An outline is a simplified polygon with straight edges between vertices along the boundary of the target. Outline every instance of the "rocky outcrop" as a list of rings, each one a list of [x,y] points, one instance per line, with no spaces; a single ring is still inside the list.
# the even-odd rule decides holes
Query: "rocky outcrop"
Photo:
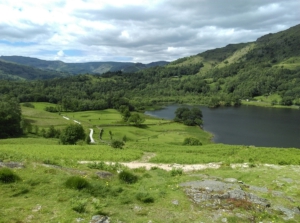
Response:
[[[196,204],[204,208],[209,208],[212,210],[217,210],[230,211],[236,208],[261,212],[266,211],[269,213],[280,213],[280,214],[284,220],[289,220],[293,219],[295,215],[299,215],[300,213],[299,207],[286,207],[275,204],[274,205],[268,200],[263,197],[258,196],[257,193],[263,196],[272,196],[288,198],[283,192],[279,191],[268,190],[268,188],[244,184],[244,183],[233,178],[228,178],[224,179],[212,177],[203,174],[202,180],[182,183],[179,185],[184,188],[186,194]]]

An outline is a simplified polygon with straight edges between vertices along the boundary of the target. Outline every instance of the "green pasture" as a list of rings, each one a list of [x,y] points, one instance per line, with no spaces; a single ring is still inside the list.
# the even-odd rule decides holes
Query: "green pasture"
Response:
[[[289,69],[292,70],[296,70],[300,68],[300,57],[291,57],[286,60],[281,62],[281,63],[274,65],[274,67],[283,68]]]
[[[44,102],[30,102],[33,106],[34,104],[34,108],[38,110],[44,111],[46,107],[57,107],[57,105],[52,103]]]
[[[22,106],[21,107],[23,117],[27,120],[29,120],[32,125],[35,126],[46,128],[50,127],[52,125],[60,128],[61,127],[66,126],[71,122],[65,119],[57,113],[52,113],[45,111],[42,109],[42,105],[39,105],[34,108],[30,108]],[[39,103],[35,103],[36,105]],[[42,103],[43,105],[46,103]]]
[[[21,180],[10,184],[0,183],[0,223],[41,222],[59,222],[63,223],[90,222],[92,216],[100,214],[110,216],[112,222],[156,222],[160,223],[169,222],[186,222],[189,215],[188,222],[211,222],[212,212],[216,211],[209,208],[204,208],[191,202],[189,198],[179,184],[183,182],[206,179],[202,176],[212,176],[216,178],[235,178],[247,184],[265,187],[270,191],[277,190],[283,191],[287,196],[292,197],[294,202],[292,206],[289,200],[284,197],[274,197],[271,192],[266,194],[257,192],[260,196],[287,207],[300,205],[299,195],[300,195],[299,181],[300,149],[263,148],[250,146],[215,144],[211,143],[211,135],[198,127],[188,127],[181,124],[146,116],[144,125],[138,127],[130,125],[122,125],[121,116],[118,111],[111,109],[100,111],[78,112],[68,112],[61,115],[44,111],[38,105],[35,109],[22,107],[23,116],[27,119],[34,120],[33,124],[45,127],[51,123],[55,128],[66,126],[74,120],[81,122],[85,129],[93,128],[96,143],[89,145],[83,142],[77,145],[60,145],[58,139],[47,139],[30,135],[22,138],[0,139],[0,160],[6,162],[12,161],[24,163],[25,169],[13,169],[13,173],[19,176]],[[169,172],[156,168],[147,171],[143,168],[129,170],[118,163],[140,160],[145,152],[155,154],[148,162],[159,163],[195,164],[217,162],[221,163],[221,169],[209,169],[187,173],[182,173],[176,170]],[[234,213],[242,213],[241,217],[237,217],[229,212],[223,213],[220,219],[227,218],[229,222],[246,222],[249,216],[262,222],[286,222],[280,217],[282,213],[271,214],[267,211],[248,210],[238,207],[230,211]],[[74,176],[78,176],[87,181],[90,186],[81,190],[66,188],[66,180]],[[138,177],[138,181],[133,184],[124,183],[117,176],[120,169],[128,171]],[[108,145],[112,138],[122,140],[126,135],[126,141],[123,149],[114,149]],[[193,137],[198,139],[202,142],[203,146],[182,146],[183,140],[188,137]],[[113,176],[104,179],[100,178],[95,174],[103,171],[109,171]],[[93,163],[89,164],[79,164],[78,161],[96,161],[117,162],[116,164]],[[248,163],[251,168],[232,168],[229,164]],[[103,128],[102,142],[99,138],[99,128]],[[299,221],[299,216],[295,216],[295,220],[290,223]],[[178,201],[179,205],[173,205],[173,201]],[[69,121],[63,118],[63,115],[69,117]],[[277,164],[273,166],[267,166],[263,164]],[[293,183],[283,182],[287,179]]]

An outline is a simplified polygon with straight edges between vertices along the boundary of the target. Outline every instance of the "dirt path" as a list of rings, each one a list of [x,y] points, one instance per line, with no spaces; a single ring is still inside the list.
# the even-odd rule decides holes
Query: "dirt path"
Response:
[[[90,141],[91,143],[95,143],[95,140],[93,138],[93,130],[94,129],[90,128],[90,135],[89,133]]]
[[[173,169],[181,169],[185,172],[207,169],[207,168],[218,169],[221,165],[221,163],[217,163],[199,164],[167,164],[149,163],[148,161],[152,158],[156,156],[156,154],[154,153],[147,153],[147,152],[138,160],[137,160],[130,162],[117,162],[120,164],[132,169],[144,167],[148,170],[149,170],[156,167],[169,171]],[[79,164],[96,163],[101,161],[79,161]],[[114,162],[105,162],[106,164],[110,164],[114,165],[116,163]]]

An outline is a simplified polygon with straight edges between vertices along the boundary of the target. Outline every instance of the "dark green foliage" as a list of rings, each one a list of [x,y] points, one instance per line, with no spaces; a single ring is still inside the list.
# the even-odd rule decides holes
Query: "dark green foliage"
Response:
[[[285,105],[288,106],[293,105],[293,97],[291,96],[286,96],[284,97],[283,97],[280,103],[281,105]]]
[[[4,97],[0,97],[0,138],[6,138],[19,136],[22,134],[21,123],[21,110],[20,105],[16,98]]]
[[[0,168],[0,182],[5,183],[12,183],[20,180],[20,177],[16,174],[10,169],[6,168]]]
[[[123,141],[117,140],[113,140],[111,143],[111,147],[116,148],[122,149],[125,144]]]
[[[22,189],[18,191],[12,195],[12,197],[16,197],[21,196],[30,192],[31,191],[27,188],[20,188]]]
[[[32,133],[32,130],[33,128],[30,120],[29,120],[22,118],[21,121],[20,125],[23,132],[24,133]]]
[[[121,105],[119,108],[119,110],[122,116],[122,120],[125,122],[127,122],[131,115],[130,110],[129,112],[129,107],[125,105]]]
[[[140,192],[136,194],[136,199],[144,203],[154,203],[155,199],[148,193],[144,192]]]
[[[201,141],[199,139],[191,137],[187,137],[189,138],[185,138],[183,144],[184,145],[188,145],[193,146],[202,145]]]
[[[104,131],[103,129],[100,129],[99,136],[100,140],[102,140],[102,138]]]
[[[81,189],[88,188],[90,186],[88,182],[88,181],[81,177],[77,176],[71,176],[73,177],[69,177],[65,183],[66,187],[72,189],[83,190]]]
[[[86,136],[85,140],[86,144],[90,144],[91,143],[91,139],[89,135],[90,134],[86,134]]]
[[[196,108],[188,109],[190,108],[184,107],[179,107],[175,112],[175,116],[174,121],[177,122],[181,122],[186,125],[191,126],[193,126],[198,125],[198,126],[202,125],[202,113],[200,109]]]
[[[43,133],[43,137],[48,138],[59,138],[61,133],[60,129],[55,129],[55,127],[51,125],[49,129],[46,131],[47,130],[43,131],[42,135]]]
[[[88,191],[92,196],[99,197],[106,197],[110,194],[111,190],[112,189],[103,183],[104,182],[98,181],[100,182],[96,182],[91,185]]]
[[[109,130],[110,140],[113,140],[113,135],[112,131]]]
[[[171,176],[175,176],[182,175],[183,174],[183,170],[180,168],[173,168],[170,172]]]
[[[21,65],[13,63],[3,62],[5,61],[0,61],[0,79],[4,79],[13,80],[17,79],[18,80],[25,80],[23,79],[30,80],[34,80],[38,79],[42,80],[54,78],[59,77],[68,76],[66,75],[68,74],[55,71],[43,70],[38,69],[28,66]]]
[[[36,107],[32,104],[28,102],[26,102],[22,104],[22,106],[31,108],[35,108]]]
[[[137,126],[141,125],[145,120],[145,118],[140,115],[141,114],[136,113],[134,114],[133,114],[129,117],[128,122],[131,123],[132,123]]]
[[[45,112],[46,111],[50,112],[55,113],[60,111],[57,107],[49,106],[45,108]]]
[[[62,144],[76,144],[76,142],[80,140],[84,140],[86,135],[84,130],[82,126],[78,124],[71,124],[65,128],[61,133],[60,138],[60,142],[61,140]]]
[[[123,171],[119,173],[119,179],[125,183],[129,184],[133,184],[137,182],[138,180],[138,176],[126,170],[123,170]]]

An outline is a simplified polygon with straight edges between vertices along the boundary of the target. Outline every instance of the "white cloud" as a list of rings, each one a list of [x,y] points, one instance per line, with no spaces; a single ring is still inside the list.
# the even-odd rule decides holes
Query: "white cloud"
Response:
[[[65,56],[64,52],[61,50],[57,52],[57,56],[60,57],[61,57]]]
[[[300,0],[253,0],[249,1],[239,0],[223,0],[125,0],[24,0],[0,0],[0,43],[2,55],[18,55],[36,57],[43,59],[61,59],[68,62],[107,60],[125,60],[137,62],[150,62],[160,60],[174,60],[181,57],[196,54],[208,49],[225,46],[230,43],[235,43],[253,41],[262,35],[272,32],[277,32],[288,28],[300,22],[300,15],[296,9],[300,8]]]

